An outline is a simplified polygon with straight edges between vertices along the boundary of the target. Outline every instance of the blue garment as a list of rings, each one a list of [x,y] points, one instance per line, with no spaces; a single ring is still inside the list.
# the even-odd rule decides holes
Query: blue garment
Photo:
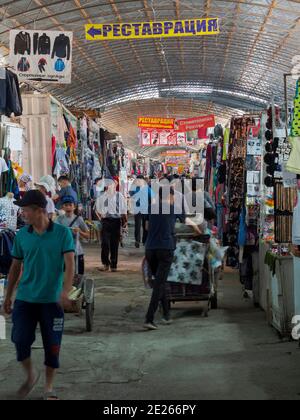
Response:
[[[65,65],[62,59],[58,59],[55,63],[55,69],[57,72],[61,72],[65,70]]]
[[[175,250],[176,248],[175,228],[176,220],[179,219],[183,224],[185,220],[185,215],[183,214],[180,215],[174,214],[174,209],[171,208],[171,214],[162,214],[161,210],[159,214],[150,214],[147,218],[149,223],[148,228],[148,235],[147,240],[145,246],[146,250]]]
[[[64,323],[64,312],[60,305],[56,303],[44,304],[29,303],[24,301],[16,300],[14,306],[12,317],[13,326],[12,333],[12,341],[15,345],[17,353],[17,361],[22,362],[31,357],[31,347],[35,340],[35,335],[38,322],[39,322],[43,341],[45,356],[45,365],[54,369],[59,369],[59,355],[62,338]]]
[[[216,207],[217,220],[218,234],[218,239],[221,240],[222,240],[223,236],[223,230],[224,206],[221,204],[217,204]]]
[[[50,222],[48,229],[41,235],[37,234],[30,225],[23,228],[16,235],[12,252],[12,258],[23,261],[24,265],[22,276],[18,287],[16,299],[32,303],[54,303],[58,302],[63,288],[64,266],[64,253],[75,252],[75,246],[72,234],[70,229],[55,223]]]
[[[247,234],[246,215],[246,210],[244,207],[243,209],[240,216],[239,234],[238,237],[238,245],[241,246],[245,246],[247,242]]]

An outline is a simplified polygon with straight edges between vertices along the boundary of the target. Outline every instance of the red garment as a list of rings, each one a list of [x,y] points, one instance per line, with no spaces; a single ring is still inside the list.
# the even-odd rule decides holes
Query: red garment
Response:
[[[257,126],[250,126],[249,129],[250,132],[250,128],[251,129],[253,137],[255,138],[259,136],[260,128],[260,121],[259,121]]]
[[[209,138],[207,134],[207,128],[203,127],[199,129],[198,130],[198,139],[207,139]]]
[[[23,199],[25,194],[26,194],[27,191],[21,191],[20,189],[19,193],[20,199]]]
[[[120,190],[120,188],[119,177],[115,176],[114,175],[113,180],[117,182],[117,184],[116,191],[119,192]]]
[[[54,166],[55,155],[56,147],[56,139],[54,135],[52,137],[52,149],[51,164],[52,169]]]

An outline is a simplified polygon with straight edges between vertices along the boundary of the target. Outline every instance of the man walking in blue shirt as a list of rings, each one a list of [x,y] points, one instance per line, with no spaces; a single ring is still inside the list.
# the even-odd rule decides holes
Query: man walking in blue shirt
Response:
[[[166,293],[166,283],[173,260],[176,247],[175,230],[176,219],[179,218],[181,222],[185,222],[184,209],[181,215],[175,214],[174,209],[174,191],[170,188],[170,194],[164,198],[163,188],[160,188],[159,195],[159,209],[158,214],[149,214],[147,223],[148,233],[146,244],[146,258],[149,264],[151,271],[155,277],[151,299],[147,313],[144,328],[148,330],[155,330],[158,328],[154,321],[154,317],[160,301],[162,303],[163,315],[163,324],[170,324],[169,313],[169,305]],[[166,205],[169,206],[169,211],[165,214]]]
[[[32,390],[39,378],[39,374],[34,370],[31,358],[31,347],[34,342],[37,325],[39,323],[44,346],[46,373],[46,382],[44,399],[53,400],[58,399],[53,389],[53,383],[56,370],[59,366],[59,356],[64,324],[64,314],[63,307],[69,306],[70,302],[68,296],[72,286],[74,275],[74,241],[70,229],[52,222],[48,217],[46,210],[47,202],[43,194],[35,189],[26,193],[22,200],[15,202],[22,209],[27,226],[20,230],[16,236],[12,253],[13,261],[8,278],[8,287],[4,305],[5,314],[12,314],[13,327],[12,332],[12,340],[16,346],[17,360],[21,362],[27,376],[26,380],[19,390],[18,394],[23,400]],[[12,297],[22,270],[22,275],[18,286],[16,299],[12,311]]]

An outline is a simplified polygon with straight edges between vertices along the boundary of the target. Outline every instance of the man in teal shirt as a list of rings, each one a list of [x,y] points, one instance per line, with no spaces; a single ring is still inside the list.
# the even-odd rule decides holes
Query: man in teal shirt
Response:
[[[17,360],[21,362],[27,375],[27,379],[18,392],[20,398],[25,398],[31,391],[38,380],[39,375],[34,370],[31,359],[31,347],[35,340],[36,326],[39,322],[44,346],[46,373],[45,399],[58,399],[53,390],[53,384],[55,372],[59,367],[59,355],[64,323],[64,312],[62,308],[70,304],[68,295],[72,287],[74,272],[74,241],[70,229],[52,222],[48,217],[46,210],[47,202],[43,194],[35,189],[26,193],[22,200],[17,201],[14,203],[23,209],[23,214],[27,224],[16,236],[12,253],[13,261],[8,278],[8,287],[3,309],[8,314],[12,313],[13,328],[12,333],[12,340],[16,346]],[[22,275],[17,290],[16,300],[12,312],[12,296],[22,270]]]

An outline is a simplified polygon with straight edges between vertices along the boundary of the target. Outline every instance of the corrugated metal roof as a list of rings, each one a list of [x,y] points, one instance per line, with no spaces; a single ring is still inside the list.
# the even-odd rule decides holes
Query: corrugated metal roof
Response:
[[[280,103],[283,99],[283,74],[292,71],[292,57],[300,53],[300,4],[298,0],[108,0],[68,0],[64,1],[50,0],[18,0],[12,1],[0,0],[0,44],[5,56],[3,47],[8,47],[8,30],[12,28],[74,30],[73,84],[64,86],[43,86],[67,105],[86,107],[106,108],[103,114],[105,123],[113,130],[127,135],[133,145],[136,135],[136,115],[150,115],[157,110],[163,115],[175,113],[180,116],[193,115],[213,110],[219,118],[228,117],[233,110],[254,109],[265,106],[272,96]],[[85,40],[84,23],[140,22],[154,20],[188,19],[196,17],[220,17],[220,34],[212,37],[181,38],[103,42],[89,42]]]

